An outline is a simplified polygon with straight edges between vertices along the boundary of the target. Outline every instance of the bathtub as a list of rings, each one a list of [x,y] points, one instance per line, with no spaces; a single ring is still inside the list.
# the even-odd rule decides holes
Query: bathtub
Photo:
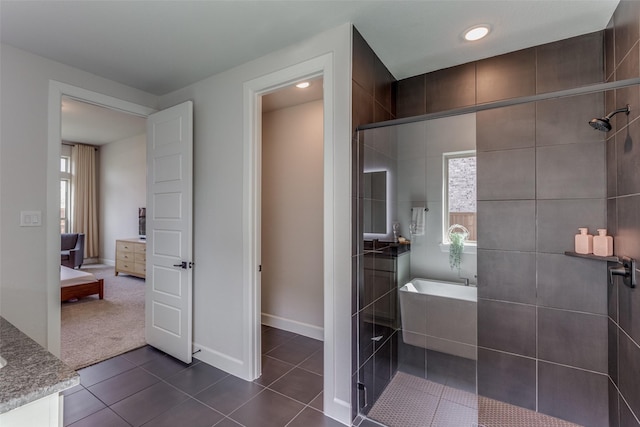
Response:
[[[400,308],[403,340],[407,344],[475,360],[477,356],[477,288],[456,283],[416,278],[399,289]]]

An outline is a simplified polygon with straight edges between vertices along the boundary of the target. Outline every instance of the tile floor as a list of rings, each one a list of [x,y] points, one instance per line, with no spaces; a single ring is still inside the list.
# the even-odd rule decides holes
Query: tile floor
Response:
[[[369,412],[368,419],[363,420],[358,427],[380,427],[380,424],[391,427],[562,427],[581,427],[575,424],[539,413],[471,393],[401,372],[398,372],[386,388]]]
[[[263,327],[263,374],[257,381],[247,382],[227,374],[196,359],[187,365],[151,347],[146,346],[80,370],[81,384],[64,393],[64,425],[76,427],[178,426],[183,427],[254,427],[338,427],[343,425],[322,415],[323,363],[322,342],[271,327]]]

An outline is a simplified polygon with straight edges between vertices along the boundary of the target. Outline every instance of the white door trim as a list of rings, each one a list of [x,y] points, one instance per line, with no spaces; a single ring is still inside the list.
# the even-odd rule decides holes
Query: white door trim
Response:
[[[59,274],[60,256],[59,208],[60,198],[59,172],[61,143],[61,102],[64,95],[86,102],[142,117],[146,117],[157,110],[151,108],[126,101],[103,94],[53,80],[49,80],[47,151],[46,218],[46,267],[47,289],[47,349],[56,356],[60,356],[61,329],[60,278]]]
[[[323,114],[324,118],[323,165],[323,183],[324,187],[323,202],[324,234],[323,238],[324,314],[324,409],[326,414],[343,414],[350,404],[336,400],[335,386],[337,370],[334,358],[335,335],[334,326],[339,318],[334,307],[335,280],[334,267],[334,152],[335,147],[334,116],[334,86],[333,53],[328,53],[309,60],[249,81],[244,83],[244,151],[243,218],[243,305],[245,315],[243,333],[244,352],[243,359],[251,362],[245,367],[244,378],[255,379],[261,374],[261,327],[261,295],[258,268],[260,261],[260,214],[261,198],[261,107],[260,96],[306,78],[323,76]]]

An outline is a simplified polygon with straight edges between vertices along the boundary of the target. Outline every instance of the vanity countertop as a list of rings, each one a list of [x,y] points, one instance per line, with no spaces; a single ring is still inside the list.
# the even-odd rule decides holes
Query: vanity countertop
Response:
[[[47,396],[64,390],[79,384],[80,380],[79,375],[60,360],[22,332],[5,319],[0,316],[0,355],[7,361],[7,365],[0,369],[0,414],[4,413]]]
[[[392,242],[364,240],[364,252],[372,252],[384,256],[394,257],[410,252],[411,248],[411,243],[404,244],[400,244]]]

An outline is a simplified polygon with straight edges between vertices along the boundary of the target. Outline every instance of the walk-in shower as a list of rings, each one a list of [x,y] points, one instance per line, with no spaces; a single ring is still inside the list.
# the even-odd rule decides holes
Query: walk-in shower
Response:
[[[417,117],[361,126],[354,140],[357,228],[360,234],[354,266],[357,270],[354,311],[354,405],[360,415],[391,427],[531,425],[608,427],[609,401],[615,401],[618,384],[608,364],[608,348],[607,275],[606,263],[564,255],[573,248],[573,236],[579,226],[604,227],[607,223],[607,167],[613,139],[618,140],[616,151],[622,149],[623,136],[594,132],[583,123],[594,113],[603,118],[591,120],[593,128],[606,131],[620,124],[609,121],[614,115],[631,111],[628,105],[605,116],[605,98],[617,88],[608,82],[597,88],[575,89]],[[374,233],[364,227],[372,198],[365,194],[364,171],[385,170],[387,227]],[[445,286],[475,288],[477,297],[451,308],[452,299],[428,292],[409,292],[426,278]],[[450,192],[459,199],[471,194],[475,204],[457,203],[448,197],[449,171],[471,171],[448,160],[474,157],[478,167],[466,175],[464,186]],[[456,223],[473,232],[474,238],[466,241],[457,268],[452,268],[446,231]],[[425,207],[424,234],[414,233],[412,212]],[[475,323],[455,310],[474,313]],[[396,242],[392,224],[405,241]],[[478,338],[467,339],[469,330]]]

